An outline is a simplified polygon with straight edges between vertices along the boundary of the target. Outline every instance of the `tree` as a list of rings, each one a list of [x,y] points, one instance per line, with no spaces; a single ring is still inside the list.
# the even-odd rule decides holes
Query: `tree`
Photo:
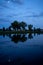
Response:
[[[5,31],[5,27],[3,27],[3,31]]]
[[[28,25],[26,23],[22,21],[20,24],[21,28],[24,30],[26,29],[24,28]]]
[[[20,24],[18,21],[13,21],[15,22],[11,23],[11,27],[15,30],[21,29],[20,30],[22,29],[25,30],[25,27],[28,25],[26,23],[22,21]]]
[[[39,28],[36,29],[37,34],[40,34],[41,33],[41,29]]]
[[[39,28],[36,29],[38,33],[39,32],[42,30]]]
[[[11,30],[11,26],[10,25],[8,29],[9,29],[10,32]]]
[[[36,29],[34,26],[34,31],[35,33]]]
[[[18,30],[18,25],[19,25],[18,21],[13,21],[15,22],[11,23],[11,27],[15,30]]]
[[[28,26],[29,31],[32,31],[33,24],[32,26],[31,24],[29,25]]]

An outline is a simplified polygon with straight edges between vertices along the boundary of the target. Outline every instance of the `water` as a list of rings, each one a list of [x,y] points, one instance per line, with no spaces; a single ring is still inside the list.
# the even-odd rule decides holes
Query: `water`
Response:
[[[35,65],[33,64],[37,65],[35,64],[40,64],[43,65],[43,38],[43,34],[37,35],[39,34],[17,34],[19,35],[15,34],[11,34],[13,35],[0,35],[0,65]],[[41,64],[41,63],[42,63],[42,64]]]

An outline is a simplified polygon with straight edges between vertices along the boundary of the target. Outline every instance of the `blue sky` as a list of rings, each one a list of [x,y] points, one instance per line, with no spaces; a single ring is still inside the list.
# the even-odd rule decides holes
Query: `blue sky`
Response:
[[[28,24],[32,24],[36,27],[38,27],[43,28],[43,0],[0,0],[0,27],[1,29],[4,25],[4,27],[8,27],[14,20],[23,21],[24,21]]]

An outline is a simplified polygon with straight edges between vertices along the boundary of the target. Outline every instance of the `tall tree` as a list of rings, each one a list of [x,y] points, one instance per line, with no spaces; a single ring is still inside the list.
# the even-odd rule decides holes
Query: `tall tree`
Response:
[[[9,29],[10,32],[11,30],[11,26],[10,25],[8,29]]]
[[[24,30],[26,29],[24,28],[28,25],[26,23],[22,21],[20,24],[21,28]]]
[[[5,27],[3,27],[3,31],[5,31]]]
[[[29,24],[31,25],[28,25],[29,32],[30,30],[31,32],[33,25]]]
[[[18,30],[18,25],[19,25],[18,21],[13,21],[15,22],[11,23],[11,25],[14,30]]]

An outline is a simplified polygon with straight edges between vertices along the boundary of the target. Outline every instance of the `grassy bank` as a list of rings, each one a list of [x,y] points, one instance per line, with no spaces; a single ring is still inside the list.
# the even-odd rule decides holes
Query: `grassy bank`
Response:
[[[0,34],[19,34],[24,33],[22,34],[26,33],[29,33],[29,31],[0,31]]]
[[[23,34],[32,33],[36,33],[43,34],[43,30],[42,32],[40,31],[41,32],[35,31],[31,31],[28,30],[24,31],[0,31],[0,35],[5,34]]]

